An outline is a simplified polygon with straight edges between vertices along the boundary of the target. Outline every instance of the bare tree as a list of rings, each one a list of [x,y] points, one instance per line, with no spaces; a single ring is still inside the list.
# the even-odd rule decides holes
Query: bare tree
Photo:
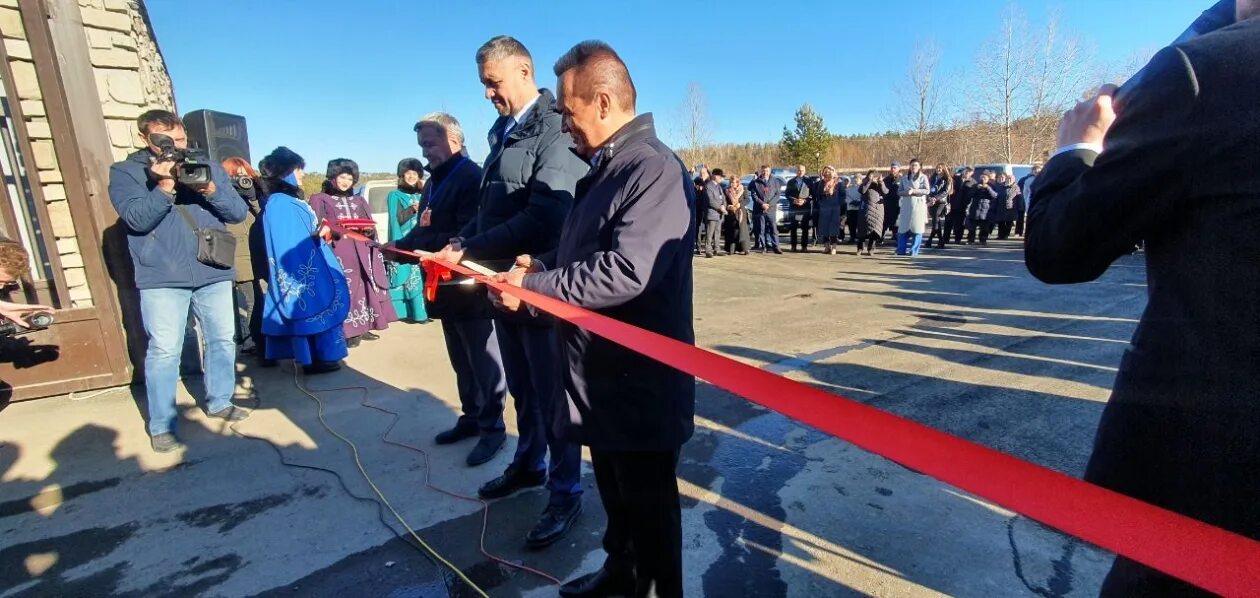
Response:
[[[699,83],[691,82],[688,86],[687,94],[682,104],[678,109],[677,125],[683,148],[679,153],[689,166],[698,162],[703,162],[705,157],[709,157],[706,151],[712,143],[712,127],[708,117],[708,106],[705,94]]]
[[[1028,22],[1013,4],[1005,14],[994,38],[984,45],[977,59],[977,67],[975,71],[977,82],[975,99],[977,111],[996,127],[996,138],[992,140],[995,154],[1004,162],[1013,162],[1015,154],[1015,132],[1022,112],[1020,104],[1029,82],[1029,51],[1023,35]]]
[[[1080,95],[1088,86],[1087,80],[1092,72],[1089,66],[1091,58],[1078,37],[1064,33],[1062,26],[1061,16],[1057,10],[1051,12],[1031,51],[1031,66],[1028,79],[1027,116],[1029,120],[1028,163],[1037,160],[1043,152],[1053,147],[1055,134],[1062,114]]]
[[[925,146],[941,120],[941,81],[937,74],[940,57],[939,47],[932,41],[921,42],[916,48],[907,78],[896,86],[897,100],[889,117],[891,129],[904,133],[905,150],[913,156],[924,156]]]

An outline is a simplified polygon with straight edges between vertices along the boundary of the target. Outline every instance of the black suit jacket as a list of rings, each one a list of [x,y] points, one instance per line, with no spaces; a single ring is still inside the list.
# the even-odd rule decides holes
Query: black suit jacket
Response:
[[[1049,283],[1076,283],[1096,280],[1115,260],[1145,242],[1149,301],[1118,372],[1111,400],[1105,409],[1086,477],[1093,482],[1260,539],[1260,324],[1260,119],[1260,70],[1241,66],[1260,63],[1260,19],[1252,19],[1158,53],[1140,88],[1119,109],[1119,116],[1107,136],[1103,155],[1080,149],[1052,157],[1034,184],[1026,241],[1026,265],[1035,276]]]

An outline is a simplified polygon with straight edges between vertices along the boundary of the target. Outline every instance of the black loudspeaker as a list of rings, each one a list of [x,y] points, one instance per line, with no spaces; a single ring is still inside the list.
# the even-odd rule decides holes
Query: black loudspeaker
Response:
[[[189,142],[189,148],[204,151],[212,161],[219,162],[232,157],[240,157],[251,163],[246,124],[246,119],[242,116],[208,110],[196,110],[186,114],[183,118]]]

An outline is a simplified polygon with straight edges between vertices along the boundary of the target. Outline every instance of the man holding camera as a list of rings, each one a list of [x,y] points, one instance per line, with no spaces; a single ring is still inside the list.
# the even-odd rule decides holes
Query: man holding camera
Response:
[[[186,158],[187,136],[179,116],[165,110],[150,110],[137,119],[140,139],[147,146],[110,167],[109,200],[126,226],[148,346],[145,361],[145,381],[152,449],[164,453],[184,448],[175,435],[175,390],[190,305],[205,338],[206,415],[231,423],[245,419],[249,414],[229,402],[235,390],[235,312],[233,304],[234,249],[227,240],[226,225],[244,221],[247,209],[219,163],[195,163]]]

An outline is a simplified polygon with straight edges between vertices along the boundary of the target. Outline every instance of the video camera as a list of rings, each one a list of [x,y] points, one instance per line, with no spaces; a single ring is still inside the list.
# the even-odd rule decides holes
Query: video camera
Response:
[[[53,314],[44,312],[32,314],[25,319],[26,329],[22,329],[15,323],[7,319],[0,318],[0,338],[12,338],[16,336],[46,329],[54,323]]]
[[[197,150],[188,150],[177,148],[172,138],[164,134],[152,133],[149,140],[161,151],[156,161],[161,162],[169,161],[175,163],[173,173],[178,183],[193,187],[203,187],[209,184],[212,180],[211,170],[207,156]]]

